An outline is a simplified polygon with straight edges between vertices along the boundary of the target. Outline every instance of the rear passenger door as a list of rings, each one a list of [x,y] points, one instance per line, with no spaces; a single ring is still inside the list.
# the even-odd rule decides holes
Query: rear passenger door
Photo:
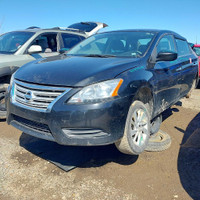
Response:
[[[178,51],[178,56],[179,68],[181,72],[181,78],[180,91],[180,95],[181,97],[187,94],[189,91],[192,85],[196,75],[197,75],[198,63],[197,57],[193,54],[186,40],[182,40],[177,38],[175,39]]]

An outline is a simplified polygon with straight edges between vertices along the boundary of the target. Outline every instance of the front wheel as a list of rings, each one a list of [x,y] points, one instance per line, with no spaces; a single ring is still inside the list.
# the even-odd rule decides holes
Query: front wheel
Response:
[[[125,127],[124,134],[121,140],[115,143],[116,146],[119,151],[126,154],[133,155],[137,155],[143,152],[145,149],[147,147],[150,135],[150,120],[149,113],[146,107],[143,103],[139,101],[136,101],[130,106],[126,121]]]
[[[5,119],[6,117],[6,111],[5,100],[5,96],[7,89],[9,85],[10,84],[0,84],[0,119]]]

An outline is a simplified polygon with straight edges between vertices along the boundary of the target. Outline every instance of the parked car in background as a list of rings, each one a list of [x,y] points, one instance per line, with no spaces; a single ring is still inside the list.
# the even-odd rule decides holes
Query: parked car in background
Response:
[[[151,127],[157,124],[159,130],[160,124],[154,122],[161,117],[162,112],[178,101],[188,93],[191,89],[193,84],[198,82],[198,61],[197,57],[188,44],[186,39],[176,33],[171,31],[153,30],[124,30],[120,31],[115,31],[93,35],[80,43],[70,50],[65,56],[61,55],[50,59],[48,58],[32,62],[21,67],[12,77],[7,97],[7,122],[25,133],[29,134],[36,137],[56,142],[63,145],[78,145],[82,146],[115,144],[120,151],[127,154],[139,154],[143,152],[148,144],[150,135],[155,133]]]
[[[196,54],[198,56],[199,62],[199,70],[200,72],[200,44],[194,44],[193,46],[193,50]],[[199,72],[199,77],[200,77],[200,73]]]
[[[24,30],[18,31],[14,31],[3,34],[0,37],[0,118],[5,118],[6,114],[5,103],[5,93],[12,74],[14,72],[25,63],[44,57],[48,57],[58,55],[60,50],[63,52],[68,50],[78,43],[83,40],[89,36],[98,32],[102,28],[106,27],[107,25],[103,23],[95,22],[82,22],[71,25],[67,28],[61,28],[57,27],[48,29],[43,29],[36,27],[30,27]]]

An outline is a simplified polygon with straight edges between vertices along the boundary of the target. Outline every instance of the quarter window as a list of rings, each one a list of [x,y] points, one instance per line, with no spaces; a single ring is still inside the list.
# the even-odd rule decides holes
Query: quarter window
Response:
[[[178,50],[178,55],[181,56],[187,55],[190,54],[190,50],[188,44],[185,40],[176,39],[176,42]]]
[[[157,46],[157,53],[161,52],[165,52],[169,51],[176,52],[174,42],[173,36],[169,35],[167,35],[163,37],[159,42]]]

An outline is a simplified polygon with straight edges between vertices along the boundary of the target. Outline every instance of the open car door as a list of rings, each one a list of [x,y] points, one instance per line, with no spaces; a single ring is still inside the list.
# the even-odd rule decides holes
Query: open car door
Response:
[[[67,30],[69,30],[83,32],[87,35],[90,36],[97,33],[99,30],[108,26],[107,24],[99,22],[79,22],[81,23],[76,23],[69,26],[68,26]]]

